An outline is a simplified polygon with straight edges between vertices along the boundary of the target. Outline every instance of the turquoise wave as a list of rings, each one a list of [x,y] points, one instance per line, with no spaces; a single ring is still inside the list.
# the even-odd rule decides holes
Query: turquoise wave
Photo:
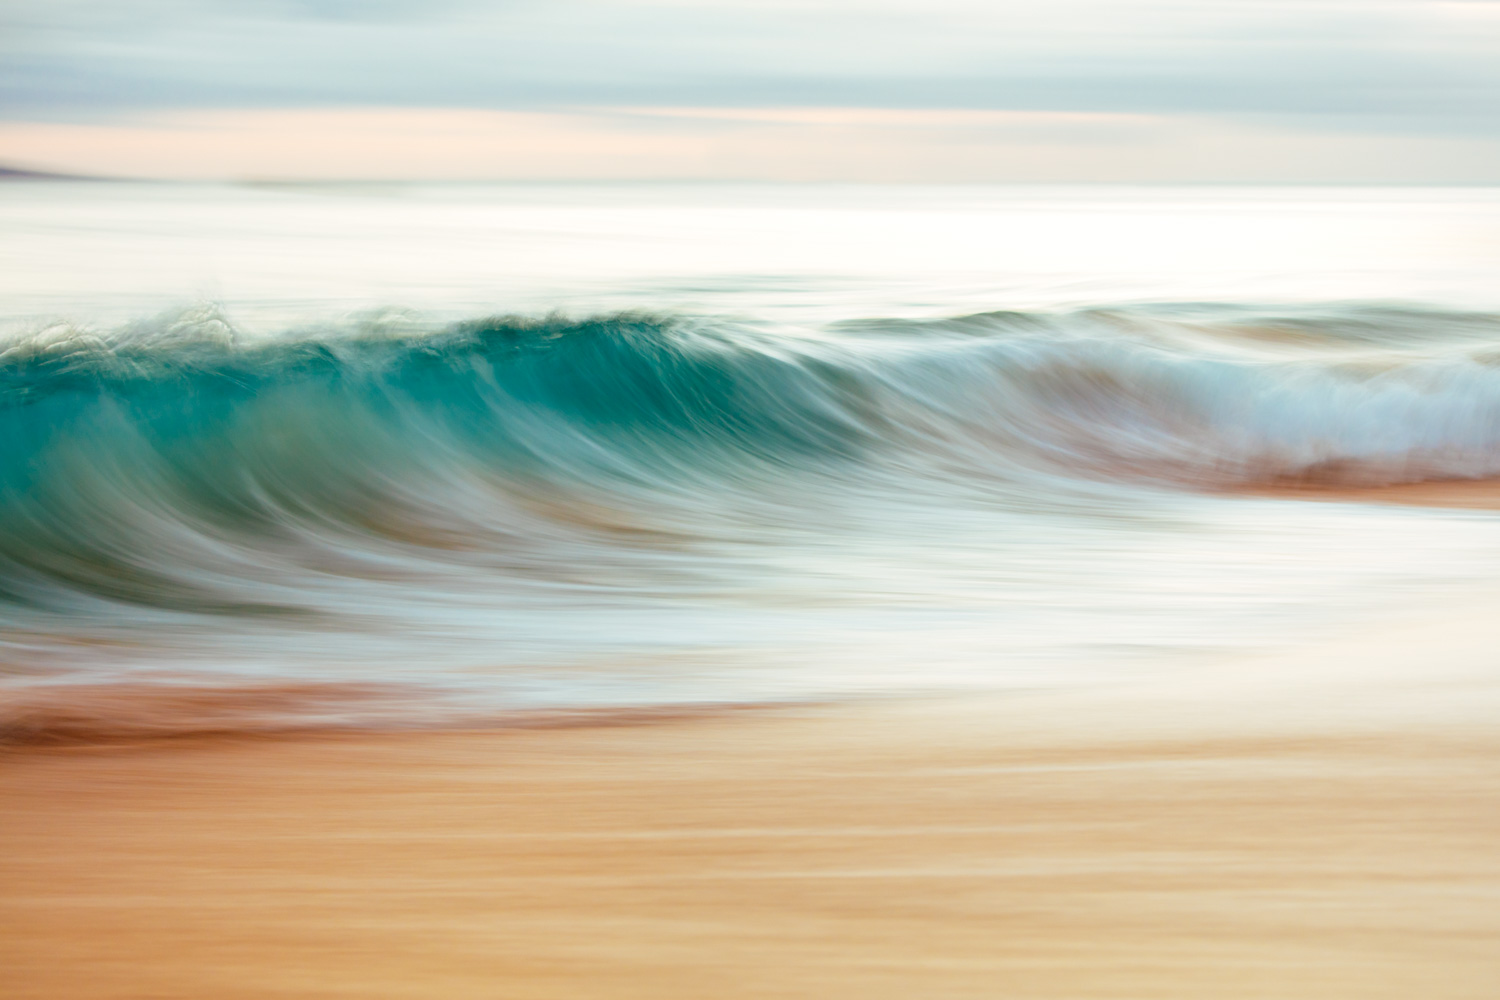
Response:
[[[1017,504],[1059,489],[1058,482],[1137,482],[1219,488],[1292,476],[1376,482],[1500,474],[1500,318],[1371,306],[1277,316],[1233,307],[1132,308],[1061,315],[993,314],[932,322],[880,320],[817,331],[783,331],[746,321],[633,314],[584,318],[490,318],[434,329],[407,320],[271,337],[246,338],[214,314],[179,317],[101,335],[54,329],[11,343],[0,357],[0,591],[13,623],[32,609],[66,608],[93,600],[208,614],[304,614],[308,579],[274,597],[284,567],[324,578],[390,573],[395,559],[484,566],[495,574],[584,583],[608,575],[613,550],[636,552],[714,540],[754,519],[794,521],[840,490],[931,500],[984,483]]]

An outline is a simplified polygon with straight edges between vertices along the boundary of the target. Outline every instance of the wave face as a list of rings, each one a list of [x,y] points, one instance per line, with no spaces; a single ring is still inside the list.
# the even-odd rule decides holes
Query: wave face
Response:
[[[5,561],[5,593],[13,600],[46,604],[69,592],[208,612],[243,610],[172,568],[194,566],[218,575],[237,549],[279,551],[290,557],[311,538],[336,538],[343,549],[388,545],[456,553],[485,551],[505,559],[510,573],[566,573],[550,545],[580,526],[625,533],[650,527],[612,522],[608,508],[638,506],[797,464],[851,457],[867,444],[854,379],[832,366],[639,316],[577,321],[484,320],[433,333],[308,337],[245,345],[215,319],[110,337],[39,340],[8,351],[3,371],[6,446],[0,550]]]
[[[1048,644],[1040,593],[1063,578],[1119,588],[1104,577],[1162,545],[1152,526],[1194,495],[1290,482],[1377,484],[1500,475],[1500,316],[1350,306],[1270,316],[1239,308],[1202,306],[979,315],[934,322],[881,320],[796,331],[748,321],[627,314],[578,319],[491,318],[434,328],[404,317],[271,338],[242,336],[211,310],[101,334],[56,328],[8,343],[0,357],[0,599],[12,671],[26,673],[73,667],[106,646],[114,663],[188,668],[278,670],[293,647],[304,664],[362,663],[397,654],[417,673],[451,660],[466,679],[507,666],[628,660],[628,653],[753,647],[769,635],[800,651],[829,636],[880,632],[860,615],[930,614],[936,600],[961,619],[977,606],[1014,616],[1006,648]],[[1100,642],[1129,643],[1143,606],[1125,603]],[[1095,594],[1074,608],[1104,623]]]

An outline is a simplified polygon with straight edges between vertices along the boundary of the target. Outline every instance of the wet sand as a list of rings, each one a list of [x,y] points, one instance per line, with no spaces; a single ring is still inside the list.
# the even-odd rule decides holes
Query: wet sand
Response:
[[[1492,510],[1500,509],[1500,479],[1418,482],[1375,487],[1333,486],[1322,484],[1286,484],[1255,491],[1258,495],[1278,498],[1330,502],[1349,502]]]
[[[1342,650],[1378,668],[1356,698],[1337,670],[1310,679],[1307,664],[1347,664],[1331,646],[1184,686],[1169,679],[1113,694],[1041,693],[983,700],[792,708],[616,726],[504,731],[181,738],[102,747],[30,748],[0,755],[0,993],[9,998],[732,998],[736,997],[1491,998],[1500,990],[1500,743],[1489,663],[1496,629],[1482,623],[1455,644],[1442,684],[1410,655],[1454,630],[1430,621]],[[1402,677],[1437,697],[1413,701]]]
[[[685,998],[792,997],[929,998],[1476,998],[1500,996],[1500,636],[1499,595],[1476,594],[1470,605],[1272,658],[1180,666],[1114,689],[615,720],[631,724],[415,733],[275,732],[224,723],[165,739],[153,722],[114,730],[110,745],[79,744],[88,719],[46,723],[70,739],[14,744],[0,756],[0,995],[9,998]]]

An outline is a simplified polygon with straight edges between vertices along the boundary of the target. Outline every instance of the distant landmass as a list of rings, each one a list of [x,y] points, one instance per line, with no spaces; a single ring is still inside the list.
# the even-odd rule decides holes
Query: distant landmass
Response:
[[[19,180],[59,180],[82,181],[105,180],[110,178],[25,169],[7,166],[0,164],[0,181]]]

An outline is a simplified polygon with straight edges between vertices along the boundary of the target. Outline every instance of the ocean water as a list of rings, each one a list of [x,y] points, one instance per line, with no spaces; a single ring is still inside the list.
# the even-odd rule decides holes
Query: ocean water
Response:
[[[257,186],[14,182],[0,186],[0,684],[14,695],[120,681],[195,690],[278,684],[368,685],[399,692],[398,715],[744,702],[1116,683],[1411,613],[1500,579],[1500,516],[1484,513],[1267,497],[1280,484],[1368,485],[1500,476],[1500,190],[602,185]]]

